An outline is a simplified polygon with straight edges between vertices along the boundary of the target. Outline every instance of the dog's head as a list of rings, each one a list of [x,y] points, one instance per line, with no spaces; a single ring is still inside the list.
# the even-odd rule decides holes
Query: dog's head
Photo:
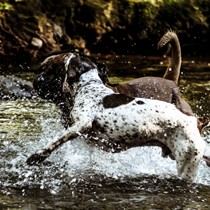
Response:
[[[56,104],[62,101],[64,96],[63,87],[66,80],[71,81],[76,81],[81,74],[90,70],[94,68],[97,68],[101,79],[105,84],[108,80],[108,73],[106,67],[101,64],[94,62],[92,58],[78,53],[73,53],[67,52],[69,53],[62,53],[50,56],[45,59],[41,64],[38,70],[40,73],[35,79],[33,85],[39,96],[43,98],[53,100]]]

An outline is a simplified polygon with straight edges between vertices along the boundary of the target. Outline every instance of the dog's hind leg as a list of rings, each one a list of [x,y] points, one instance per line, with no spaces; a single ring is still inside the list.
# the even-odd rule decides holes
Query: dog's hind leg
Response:
[[[64,134],[58,139],[56,139],[52,142],[47,145],[46,147],[34,154],[29,157],[26,162],[30,165],[36,165],[42,162],[47,158],[49,157],[52,152],[61,146],[66,142],[70,140],[72,140],[81,135],[90,129],[92,125],[92,122],[86,122],[86,123],[79,121],[72,126],[68,128]]]
[[[197,173],[198,168],[200,160],[203,158],[204,150],[205,146],[205,142],[200,138],[194,139],[196,138],[187,139],[183,139],[179,138],[179,140],[176,140],[174,146],[176,149],[174,152],[174,156],[176,160],[177,164],[178,175],[180,176],[184,179],[191,181],[193,181]]]

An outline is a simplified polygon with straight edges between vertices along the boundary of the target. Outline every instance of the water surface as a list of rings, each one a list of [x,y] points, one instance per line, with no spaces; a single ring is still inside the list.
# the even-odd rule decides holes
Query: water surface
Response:
[[[99,149],[86,144],[85,139],[78,138],[74,141],[67,143],[54,153],[40,166],[28,166],[25,162],[27,157],[38,150],[48,142],[63,132],[64,129],[60,121],[60,115],[59,111],[55,105],[49,102],[35,99],[37,100],[17,101],[0,101],[0,151],[1,155],[0,164],[1,168],[0,173],[0,209],[6,210],[23,209],[31,210],[42,209],[58,209],[62,210],[67,209],[209,209],[210,203],[210,170],[203,161],[201,162],[198,175],[194,183],[187,183],[180,179],[177,175],[175,162],[167,158],[161,158],[161,149],[154,147],[134,148],[127,151],[116,154],[107,153]],[[210,74],[207,63],[202,62],[194,68],[187,62],[185,66],[186,71],[181,76],[180,90],[183,92],[183,96],[189,101],[196,114],[209,116],[210,110],[209,89],[210,91]],[[126,80],[138,76],[138,72],[127,74],[127,78],[119,77],[119,70],[125,69],[130,73],[131,65],[139,68],[141,60],[127,57],[125,60],[127,65],[123,64],[123,69],[121,64],[109,59],[108,65],[113,70],[111,81]],[[154,72],[154,74],[161,75],[162,71],[154,71],[156,64],[160,68],[166,69],[155,60],[150,61],[152,67],[144,70],[144,74]],[[203,135],[206,141],[210,142],[210,134],[209,129],[206,129]],[[149,61],[145,62],[146,67]],[[194,70],[199,67],[200,70]]]

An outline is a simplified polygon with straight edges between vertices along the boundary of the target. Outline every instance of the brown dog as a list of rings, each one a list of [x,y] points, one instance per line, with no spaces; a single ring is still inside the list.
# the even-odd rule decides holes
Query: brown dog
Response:
[[[171,57],[170,62],[163,78],[157,77],[143,77],[132,80],[125,83],[113,84],[109,83],[106,85],[116,92],[123,93],[130,96],[134,97],[138,97],[154,99],[160,100],[175,104],[178,109],[188,115],[193,115],[193,111],[187,102],[183,99],[181,97],[178,86],[180,73],[181,61],[181,50],[179,41],[177,35],[173,31],[168,31],[160,40],[158,44],[158,49],[170,43],[172,56]]]
[[[180,45],[179,40],[175,32],[169,30],[160,40],[158,44],[158,48],[161,48],[167,44],[170,44],[171,50],[172,55],[167,69],[163,77],[164,78],[156,77],[143,77],[132,80],[125,83],[113,84],[107,82],[107,86],[116,92],[125,94],[129,96],[161,100],[170,103],[174,104],[180,111],[188,115],[194,115],[194,114],[190,106],[181,96],[178,86],[180,74],[181,61],[181,49]],[[198,127],[201,132],[204,127],[209,123],[209,120],[206,116],[198,119]]]

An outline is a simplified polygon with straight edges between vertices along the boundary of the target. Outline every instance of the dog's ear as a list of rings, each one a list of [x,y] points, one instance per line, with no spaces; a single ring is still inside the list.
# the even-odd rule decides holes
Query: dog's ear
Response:
[[[92,69],[97,68],[96,64],[91,61],[87,56],[83,56],[78,54],[74,54],[76,55],[71,59],[71,61],[68,66],[67,72],[68,76],[68,80],[77,79],[84,73]]]

